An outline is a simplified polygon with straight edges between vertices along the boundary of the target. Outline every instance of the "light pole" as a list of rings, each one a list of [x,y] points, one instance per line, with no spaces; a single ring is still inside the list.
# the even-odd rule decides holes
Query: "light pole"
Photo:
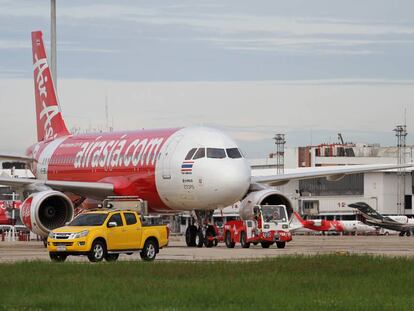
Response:
[[[51,0],[51,61],[50,59],[51,67],[52,79],[53,79],[55,87],[56,90],[57,88],[57,67],[56,54],[57,56],[56,47],[56,0]]]

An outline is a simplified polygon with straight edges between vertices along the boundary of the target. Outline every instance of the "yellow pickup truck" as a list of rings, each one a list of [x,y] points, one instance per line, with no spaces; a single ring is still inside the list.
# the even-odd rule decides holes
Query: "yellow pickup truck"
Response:
[[[86,255],[91,262],[98,262],[104,259],[108,261],[114,261],[118,259],[120,253],[131,254],[136,251],[140,251],[140,255],[143,260],[148,261],[154,260],[159,250],[168,245],[169,231],[168,227],[164,225],[156,226],[147,226],[142,223],[140,215],[137,212],[128,210],[102,210],[83,213],[78,216],[71,222],[65,226],[51,231],[47,240],[47,247],[51,260],[56,261],[65,261],[68,255]]]

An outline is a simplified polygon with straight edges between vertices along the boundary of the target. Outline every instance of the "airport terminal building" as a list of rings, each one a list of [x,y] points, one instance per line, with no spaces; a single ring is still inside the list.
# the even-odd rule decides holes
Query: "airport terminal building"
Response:
[[[337,181],[329,181],[325,178],[320,178],[297,181],[293,181],[279,189],[289,195],[297,210],[305,216],[323,218],[330,220],[355,220],[355,210],[348,207],[348,203],[365,202],[383,214],[400,214],[413,215],[413,178],[412,169],[408,169],[403,173],[397,170],[373,172],[346,176],[342,179]],[[396,164],[398,149],[394,147],[380,147],[379,145],[329,144],[321,145],[285,149],[285,173],[325,166],[383,164]],[[260,175],[264,172],[277,171],[276,159],[268,158],[251,161],[254,174]],[[406,162],[412,162],[414,146],[408,146],[405,153]]]

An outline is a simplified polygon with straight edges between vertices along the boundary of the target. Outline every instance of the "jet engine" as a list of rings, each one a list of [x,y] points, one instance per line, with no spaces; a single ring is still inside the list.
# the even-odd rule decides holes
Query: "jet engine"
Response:
[[[265,189],[263,190],[255,191],[248,194],[245,199],[241,201],[239,214],[242,220],[251,220],[254,218],[254,214],[253,210],[255,205],[285,205],[288,213],[289,220],[293,212],[293,206],[289,198],[276,189]]]
[[[64,226],[65,224],[73,219],[74,211],[74,207],[71,200],[64,194],[60,192],[52,190],[47,190],[45,191],[37,192],[30,195],[22,204],[20,210],[20,216],[24,225],[33,232],[46,238],[50,231],[56,228]]]

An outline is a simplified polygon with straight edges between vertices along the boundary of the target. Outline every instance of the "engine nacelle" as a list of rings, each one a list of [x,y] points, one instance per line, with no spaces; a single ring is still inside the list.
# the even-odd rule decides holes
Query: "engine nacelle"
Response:
[[[259,205],[285,205],[288,213],[289,220],[293,212],[293,206],[289,198],[287,197],[279,191],[274,189],[263,189],[265,190],[256,191],[249,193],[246,198],[242,201],[240,205],[240,209],[239,213],[242,220],[254,220],[254,214],[253,210],[254,206]]]
[[[49,190],[31,194],[22,204],[20,210],[20,214],[21,220],[26,227],[33,232],[46,238],[50,231],[56,228],[64,226],[65,224],[73,219],[74,211],[74,207],[71,200],[64,194],[58,191]]]

